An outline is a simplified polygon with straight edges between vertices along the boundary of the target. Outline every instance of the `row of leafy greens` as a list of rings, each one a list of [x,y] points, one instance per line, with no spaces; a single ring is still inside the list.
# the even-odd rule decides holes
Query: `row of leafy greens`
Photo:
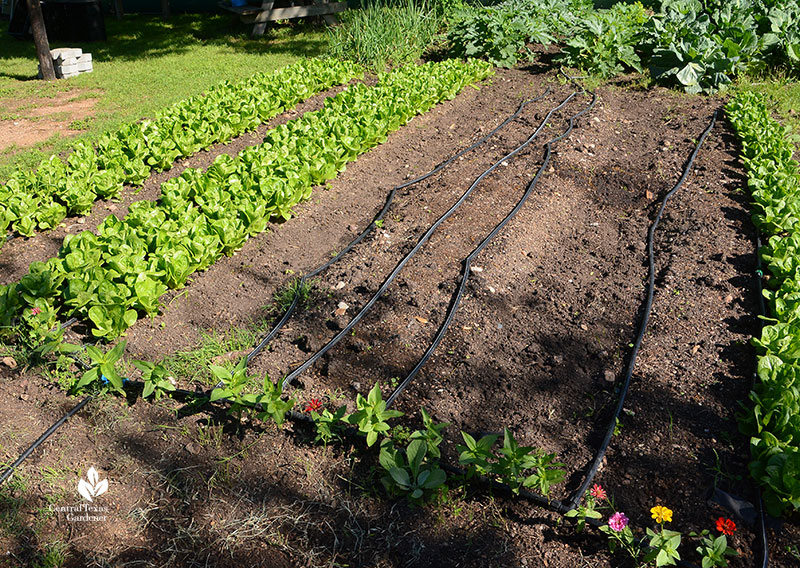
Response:
[[[129,124],[116,131],[103,135],[95,146],[79,142],[64,162],[56,155],[43,161],[35,171],[17,171],[0,190],[0,236],[9,228],[22,236],[32,236],[36,230],[54,229],[67,215],[87,215],[96,199],[110,199],[118,195],[124,184],[139,185],[150,176],[151,170],[168,170],[177,159],[191,155],[216,143],[225,142],[257,126],[312,95],[361,75],[361,69],[351,63],[316,59],[307,59],[268,74],[258,73],[239,83],[224,82],[204,94],[183,100],[159,113],[155,118]],[[5,240],[0,237],[0,248]]]
[[[416,66],[412,65],[380,76],[376,85],[355,84],[334,97],[327,99],[323,108],[268,131],[263,144],[245,149],[236,158],[221,154],[207,170],[189,169],[163,184],[158,202],[142,201],[132,204],[127,215],[121,220],[112,214],[93,231],[67,236],[57,258],[31,264],[29,272],[19,282],[0,287],[0,333],[17,325],[39,330],[51,330],[60,316],[74,316],[91,323],[91,331],[98,338],[115,339],[144,314],[157,314],[160,297],[169,289],[181,288],[193,272],[209,268],[222,254],[230,255],[250,237],[265,230],[271,218],[289,219],[294,205],[310,197],[313,186],[332,179],[360,154],[385,141],[388,134],[445,99],[451,99],[466,85],[489,76],[493,68],[483,61],[446,61]]]
[[[776,517],[788,510],[800,511],[800,169],[792,156],[795,148],[786,130],[770,116],[766,99],[761,95],[750,92],[741,92],[727,104],[727,113],[741,140],[743,159],[748,171],[748,183],[754,203],[753,220],[760,231],[770,237],[760,253],[773,277],[768,281],[769,287],[764,291],[775,323],[764,327],[760,338],[752,340],[759,350],[758,380],[750,394],[752,406],[740,421],[743,431],[751,437],[751,474],[764,488],[764,501],[769,512]]]
[[[527,44],[563,44],[556,60],[601,77],[612,77],[625,71],[649,69],[651,76],[661,82],[677,86],[691,93],[711,93],[723,88],[742,72],[757,72],[771,66],[800,67],[800,0],[663,0],[656,12],[649,12],[639,3],[617,3],[609,9],[595,9],[590,0],[507,0],[495,6],[471,6],[455,15],[448,36],[453,54],[482,57],[499,66],[510,67],[531,54]]]

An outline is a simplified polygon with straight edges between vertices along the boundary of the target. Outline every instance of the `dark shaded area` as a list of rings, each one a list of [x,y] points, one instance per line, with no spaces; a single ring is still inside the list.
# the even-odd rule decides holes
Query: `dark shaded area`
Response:
[[[310,20],[299,20],[284,24],[271,24],[262,38],[252,39],[248,36],[252,26],[245,26],[229,16],[221,14],[198,16],[187,14],[178,14],[165,21],[156,16],[144,15],[126,15],[122,21],[107,18],[105,22],[108,41],[92,43],[90,48],[94,61],[124,60],[131,61],[143,58],[152,58],[168,54],[189,52],[198,43],[223,46],[234,51],[249,53],[268,53],[310,57],[318,55],[324,51],[324,40],[305,38],[305,31],[318,29],[318,24]],[[33,42],[16,40],[4,32],[0,37],[0,76],[21,80],[35,79],[35,76],[14,76],[2,70],[2,60],[9,58],[35,58]],[[64,42],[52,41],[51,48],[68,46]]]
[[[604,428],[643,298],[644,236],[658,198],[674,184],[715,102],[673,95],[659,89],[641,95],[601,88],[601,104],[561,147],[537,194],[478,261],[453,329],[399,404],[406,428],[417,428],[419,405],[451,423],[443,450],[448,461],[454,461],[459,427],[475,433],[511,427],[519,440],[555,452],[566,465],[569,481],[553,490],[557,498],[574,490]],[[69,537],[75,563],[148,562],[159,565],[202,565],[505,566],[625,566],[624,558],[607,554],[605,540],[594,533],[576,536],[569,524],[522,501],[454,487],[424,509],[385,499],[373,450],[352,452],[350,444],[312,447],[305,428],[275,428],[204,413],[175,417],[176,403],[121,405],[109,398],[69,425],[50,448],[69,448],[69,455],[37,454],[29,468],[65,463],[80,469],[93,463],[114,481],[116,534],[103,525]],[[705,501],[713,485],[747,499],[746,442],[737,432],[734,413],[747,394],[754,356],[747,342],[756,327],[754,293],[750,285],[753,244],[735,151],[723,126],[710,140],[685,188],[671,200],[657,237],[657,289],[653,316],[620,427],[598,478],[637,527],[650,526],[649,508],[658,502],[675,510],[674,530],[711,529],[715,517],[729,513]],[[503,70],[479,91],[470,89],[391,136],[387,143],[364,155],[326,189],[319,188],[294,219],[251,241],[237,254],[199,276],[154,322],[140,322],[129,334],[129,354],[157,357],[194,344],[198,333],[212,326],[220,331],[258,317],[274,292],[348,242],[382,204],[387,188],[428,169],[487,130],[551,78]],[[455,288],[462,259],[514,203],[541,159],[541,148],[533,148],[494,176],[434,238],[358,328],[303,377],[301,401],[315,396],[348,402],[380,380],[388,387],[412,367],[433,336]],[[418,237],[480,171],[526,136],[548,106],[542,103],[481,153],[469,156],[422,187],[401,194],[382,228],[321,278],[310,308],[298,314],[271,346],[254,360],[254,371],[276,377],[302,360],[342,327]],[[0,400],[45,419],[60,412],[43,401],[64,398],[36,377],[31,401],[19,402],[20,386],[12,381],[0,382]],[[793,566],[788,546],[798,530],[791,522],[776,546],[775,566]],[[730,566],[751,565],[750,530],[741,524],[734,541],[743,555]],[[43,544],[36,536],[19,537],[30,552]],[[33,498],[19,509],[22,527],[35,504]],[[683,558],[698,560],[688,540],[681,548]],[[19,423],[20,443],[37,424]],[[340,301],[349,304],[345,315],[334,314]],[[35,495],[53,495],[45,486],[30,490]],[[71,492],[75,474],[64,476]]]

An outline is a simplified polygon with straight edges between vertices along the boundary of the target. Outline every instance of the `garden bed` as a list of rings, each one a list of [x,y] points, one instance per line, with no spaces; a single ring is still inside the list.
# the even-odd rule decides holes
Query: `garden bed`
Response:
[[[98,400],[55,434],[3,491],[5,533],[0,546],[22,565],[55,541],[66,542],[70,565],[139,562],[143,565],[382,566],[620,566],[598,534],[576,536],[571,524],[524,501],[455,488],[423,509],[384,498],[372,456],[340,446],[310,447],[305,429],[247,423],[240,430],[221,413],[177,414],[178,402],[124,404],[113,397]],[[408,414],[400,421],[416,427],[420,405],[451,425],[443,447],[445,459],[454,462],[458,428],[479,433],[511,428],[520,441],[556,453],[567,469],[567,482],[553,489],[559,499],[574,491],[606,428],[642,308],[647,274],[645,240],[660,199],[671,189],[720,100],[689,97],[659,89],[642,92],[603,87],[597,105],[555,149],[553,160],[523,210],[474,262],[468,292],[442,345],[396,405]],[[660,503],[676,511],[670,528],[685,532],[707,528],[729,512],[706,501],[712,486],[752,501],[746,476],[747,440],[739,435],[734,416],[750,388],[755,356],[748,339],[757,333],[754,240],[738,151],[728,124],[720,121],[702,148],[687,183],[670,201],[656,237],[656,292],[653,313],[620,425],[598,478],[636,527],[649,524],[649,508]],[[342,248],[372,220],[392,186],[427,171],[493,128],[516,109],[520,100],[552,91],[488,142],[427,181],[399,193],[382,226],[318,279],[310,307],[298,313],[264,353],[255,358],[250,369],[278,378],[330,339],[358,310],[436,218],[456,200],[474,178],[530,135],[551,108],[573,91],[554,74],[532,69],[507,71],[420,116],[358,160],[296,210],[297,217],[248,241],[235,256],[223,259],[166,299],[164,313],[129,330],[127,357],[154,360],[195,346],[209,329],[221,333],[265,317],[274,293]],[[458,283],[462,260],[516,203],[544,157],[541,143],[562,131],[564,116],[585,108],[589,97],[578,97],[542,132],[542,139],[499,168],[435,234],[361,323],[297,382],[303,401],[316,397],[352,399],[380,380],[387,395],[395,378],[402,379],[432,341]],[[74,403],[42,376],[0,368],[0,419],[4,458],[13,457]],[[77,475],[92,464],[108,478],[112,522],[74,524],[47,506],[76,502]],[[794,565],[787,546],[800,539],[797,523],[789,523],[781,536],[771,539],[772,566]],[[733,566],[753,566],[753,531],[737,520]],[[27,243],[8,243],[0,259],[35,260],[14,252],[49,238],[42,235]],[[199,376],[178,378],[187,387],[210,386]],[[695,558],[687,539],[682,556]],[[80,340],[80,325],[68,332]]]

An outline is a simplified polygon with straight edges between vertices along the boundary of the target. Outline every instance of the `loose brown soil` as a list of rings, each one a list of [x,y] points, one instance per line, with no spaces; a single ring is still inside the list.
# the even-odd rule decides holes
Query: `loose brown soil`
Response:
[[[387,499],[380,487],[376,453],[345,445],[312,446],[304,426],[278,428],[248,420],[242,426],[219,411],[180,412],[176,401],[126,403],[111,397],[92,402],[25,462],[15,482],[3,489],[0,546],[8,566],[27,565],[53,541],[65,542],[69,565],[206,566],[627,566],[624,557],[610,555],[599,533],[576,534],[571,524],[530,503],[473,487],[451,489],[425,508]],[[467,293],[441,346],[398,401],[404,426],[418,427],[420,405],[450,425],[443,448],[446,461],[455,462],[459,428],[478,434],[511,428],[519,440],[557,454],[568,476],[552,495],[564,499],[576,489],[604,434],[641,317],[647,275],[645,238],[661,198],[676,183],[697,139],[722,101],[680,95],[661,89],[638,92],[610,86],[598,89],[598,104],[557,147],[553,160],[520,213],[474,262]],[[754,240],[737,146],[726,122],[720,121],[706,142],[684,187],[670,200],[656,236],[657,286],[653,311],[616,436],[597,477],[637,528],[650,525],[649,508],[659,503],[674,510],[673,530],[711,529],[716,518],[732,514],[707,499],[713,486],[746,500],[754,499],[746,478],[747,440],[737,432],[735,416],[749,389],[755,356],[747,341],[758,329],[753,281]],[[515,110],[521,98],[552,91],[491,140],[431,179],[398,193],[383,226],[318,278],[310,307],[298,313],[251,366],[254,373],[282,376],[331,339],[360,309],[404,255],[482,171],[526,139],[571,88],[543,69],[501,71],[490,81],[412,121],[296,209],[297,217],[258,237],[166,299],[163,315],[140,322],[128,333],[127,357],[154,360],[193,347],[208,330],[220,332],[271,316],[265,308],[293,276],[310,271],[346,245],[375,216],[391,187],[426,171],[489,131]],[[456,288],[464,258],[514,206],[543,160],[543,141],[563,131],[565,117],[585,108],[589,97],[579,96],[554,118],[537,141],[487,178],[409,263],[360,325],[296,382],[301,402],[317,396],[350,400],[381,380],[386,396],[417,362],[441,325]],[[4,460],[13,458],[74,403],[39,373],[0,368],[0,428]],[[78,504],[77,479],[92,464],[110,481],[110,490],[96,500],[109,508],[106,522],[72,522],[47,507]],[[29,261],[54,253],[60,237],[10,242],[0,255],[6,282],[17,278]],[[797,566],[789,546],[800,540],[797,520],[770,534],[772,566]],[[754,566],[754,530],[740,519],[733,543],[741,555],[730,566]],[[253,136],[197,158],[197,166],[256,141]],[[158,184],[181,169],[155,176],[138,198],[156,196]],[[200,374],[180,379],[185,387],[209,386]],[[95,225],[107,212],[101,204],[83,226]],[[681,555],[699,561],[688,538]]]
[[[62,136],[72,136],[82,131],[69,128],[73,122],[94,116],[94,107],[98,99],[94,98],[79,98],[82,94],[74,90],[66,93],[60,93],[50,99],[33,98],[18,100],[4,101],[4,112],[17,115],[14,119],[0,120],[0,152],[12,147],[24,148],[49,139],[56,133]]]

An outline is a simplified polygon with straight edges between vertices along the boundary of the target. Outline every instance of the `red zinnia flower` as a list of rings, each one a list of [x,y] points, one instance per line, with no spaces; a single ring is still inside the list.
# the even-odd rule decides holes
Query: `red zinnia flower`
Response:
[[[607,494],[605,490],[602,486],[598,484],[594,484],[590,490],[590,494],[595,498],[601,501],[607,500]]]
[[[41,309],[38,307],[33,307],[31,310],[31,314],[34,315],[38,315],[40,312],[41,314]]]
[[[732,535],[736,529],[736,525],[734,521],[726,518],[721,517],[716,520],[716,527],[718,531],[725,535]]]
[[[304,410],[307,412],[318,411],[323,407],[322,403],[319,399],[313,398],[308,402],[307,402]]]

